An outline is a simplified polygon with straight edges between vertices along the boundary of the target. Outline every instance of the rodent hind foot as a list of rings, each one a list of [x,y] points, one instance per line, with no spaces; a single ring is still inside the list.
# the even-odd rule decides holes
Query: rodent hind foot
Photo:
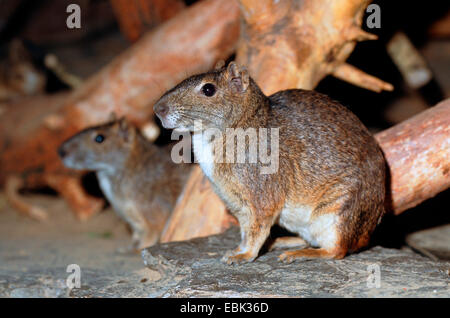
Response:
[[[335,250],[331,251],[323,248],[305,248],[305,249],[290,251],[286,251],[279,255],[278,259],[285,263],[291,263],[298,259],[315,259],[319,258],[330,259],[341,259],[347,254],[342,251],[336,252]]]

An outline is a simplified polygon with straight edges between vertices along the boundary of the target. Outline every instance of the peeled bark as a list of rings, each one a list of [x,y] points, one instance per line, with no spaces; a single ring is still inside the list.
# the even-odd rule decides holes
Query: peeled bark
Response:
[[[231,215],[227,213],[226,209],[219,198],[213,191],[207,179],[197,166],[192,172],[190,178],[183,191],[176,207],[171,216],[171,221],[167,225],[161,237],[161,242],[178,241],[189,238],[206,236],[212,233],[221,233],[234,224],[239,224]],[[192,201],[189,195],[193,191],[198,194],[196,201]],[[214,222],[209,223],[211,216],[214,216]],[[213,213],[210,217],[208,213],[213,209]]]
[[[361,29],[362,19],[369,0],[337,0],[333,1],[319,0],[282,0],[278,1],[266,0],[240,0],[243,16],[241,36],[237,52],[237,61],[241,64],[247,66],[251,75],[258,83],[266,95],[285,89],[294,88],[313,89],[321,79],[328,75],[332,75],[358,86],[378,92],[382,90],[393,90],[392,85],[365,73],[345,63],[358,41],[377,39],[377,36],[366,32]]]
[[[0,139],[2,152],[0,158],[0,184],[4,184],[7,175],[18,175],[26,179],[26,184],[33,188],[49,185],[65,195],[72,208],[80,218],[85,219],[100,209],[99,201],[90,197],[80,188],[74,187],[79,181],[80,174],[64,168],[57,155],[56,149],[62,141],[84,128],[107,121],[111,112],[115,112],[118,116],[125,116],[138,125],[142,125],[153,116],[152,104],[167,90],[188,76],[211,69],[218,60],[225,59],[234,51],[239,33],[239,9],[236,1],[222,0],[201,1],[190,7],[146,35],[132,47],[62,100],[58,99],[45,106],[50,111],[45,116],[27,117],[29,121],[22,121],[22,126],[15,125],[11,130],[3,130]],[[6,122],[11,121],[5,112],[0,119]]]
[[[389,167],[390,177],[390,208],[395,214],[399,214],[408,209],[413,207],[443,191],[450,187],[450,98],[435,106],[405,121],[375,135],[375,136],[383,151]]]
[[[147,31],[153,27],[175,16],[177,13],[185,8],[185,3],[181,0],[110,0],[114,12],[117,17],[122,33],[132,42],[136,41]]]

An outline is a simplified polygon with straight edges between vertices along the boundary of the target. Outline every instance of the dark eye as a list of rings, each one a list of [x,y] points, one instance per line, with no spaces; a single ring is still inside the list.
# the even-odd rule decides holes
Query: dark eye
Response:
[[[102,135],[100,134],[95,137],[95,142],[100,143],[102,143],[104,141],[105,137]]]
[[[203,85],[202,89],[202,93],[206,96],[210,97],[214,95],[216,91],[216,89],[214,85],[210,83],[206,83],[208,84]]]

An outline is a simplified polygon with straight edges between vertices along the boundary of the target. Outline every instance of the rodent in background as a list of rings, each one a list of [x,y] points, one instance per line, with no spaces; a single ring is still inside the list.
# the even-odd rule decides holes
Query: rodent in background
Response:
[[[290,262],[298,258],[342,258],[347,254],[368,245],[370,236],[384,214],[385,186],[385,162],[381,151],[375,140],[358,118],[344,106],[322,94],[312,91],[296,89],[281,91],[266,97],[244,68],[232,62],[225,68],[188,78],[162,96],[153,108],[165,127],[194,131],[193,139],[194,154],[199,158],[215,158],[212,150],[225,144],[225,138],[204,139],[199,137],[208,127],[225,132],[227,128],[279,128],[279,166],[277,172],[270,174],[261,174],[262,162],[250,163],[247,150],[245,163],[211,162],[199,160],[202,169],[211,181],[215,190],[239,221],[241,229],[241,243],[236,249],[227,253],[222,260],[229,264],[249,262],[254,260],[268,237],[273,224],[279,224],[300,237],[278,238],[272,247],[302,245],[306,242],[310,246],[297,250],[283,252],[279,260]],[[194,120],[202,120],[202,130],[194,130]]]
[[[0,63],[0,102],[7,102],[16,98],[23,96],[38,94],[44,92],[46,83],[46,78],[44,72],[40,70],[33,65],[33,60],[31,54],[27,49],[22,41],[15,39],[10,43],[9,47],[8,58]]]
[[[189,174],[190,166],[186,164],[175,164],[171,159],[171,146],[159,147],[146,140],[126,119],[122,118],[102,125],[83,130],[63,143],[57,151],[65,166],[75,169],[96,171],[100,187],[113,208],[132,228],[132,249],[138,249],[152,245],[158,242],[160,235]]]

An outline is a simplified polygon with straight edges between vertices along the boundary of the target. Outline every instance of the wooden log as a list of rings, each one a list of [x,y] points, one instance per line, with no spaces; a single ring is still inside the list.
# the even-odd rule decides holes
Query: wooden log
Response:
[[[450,36],[450,11],[446,11],[448,12],[441,18],[436,21],[429,27],[428,32],[429,36],[436,38],[448,39]]]
[[[399,214],[434,196],[450,187],[450,98],[437,105],[405,121],[375,135],[375,136],[383,151],[389,167],[390,177],[390,208],[395,214]]]
[[[59,132],[67,132],[79,130],[64,118],[59,113],[65,105],[66,100],[70,97],[70,92],[52,95],[43,95],[25,98],[2,106],[4,110],[0,117],[0,183],[5,186],[8,201],[17,211],[39,220],[46,220],[46,214],[44,210],[30,205],[16,193],[21,189],[36,189],[47,186],[57,190],[72,208],[79,220],[84,220],[102,208],[104,204],[103,200],[88,195],[82,186],[81,179],[82,174],[78,172],[73,172],[63,169],[59,161],[56,157],[56,150],[60,142],[55,136]],[[33,138],[35,143],[30,143]]]
[[[321,79],[328,75],[333,75],[341,79],[370,90],[378,92],[382,90],[392,90],[393,86],[344,63],[349,56],[358,41],[373,40],[376,36],[360,29],[365,9],[370,0],[337,0],[333,1],[319,0],[282,0],[278,1],[264,0],[240,0],[243,17],[242,30],[236,58],[237,62],[248,67],[251,76],[258,82],[264,93],[268,95],[284,89],[294,88],[313,89]]]
[[[181,195],[176,208],[172,213],[171,222],[168,222],[161,237],[161,242],[178,241],[190,238],[206,236],[215,233],[221,233],[232,225],[237,225],[238,223],[226,210],[220,199],[213,191],[207,179],[203,174],[201,170],[197,167],[192,172],[190,178]],[[212,207],[214,213],[214,222],[204,224],[210,220],[207,214]],[[190,201],[190,195],[185,195],[193,192],[192,191],[200,194],[195,198],[199,201]],[[179,224],[186,224],[187,226],[180,227]]]
[[[159,24],[171,18],[185,8],[184,2],[180,0],[110,0],[114,12],[118,20],[121,31],[127,37],[129,41],[134,42],[138,40],[144,33]]]
[[[0,139],[3,139],[0,158],[0,184],[3,184],[9,175],[17,175],[27,179],[25,183],[33,187],[52,185],[59,192],[76,198],[68,200],[79,218],[86,219],[100,209],[98,203],[78,189],[74,192],[74,185],[79,183],[79,175],[62,167],[56,152],[58,145],[64,140],[85,127],[98,124],[107,120],[111,112],[115,112],[118,116],[125,116],[138,125],[142,125],[153,115],[152,104],[167,90],[188,76],[211,69],[218,60],[227,58],[235,49],[239,34],[239,9],[236,1],[222,0],[211,0],[197,3],[142,37],[138,42],[74,91],[62,101],[58,99],[55,103],[45,106],[54,110],[50,121],[41,116],[31,117],[29,122],[23,122],[24,127],[18,127],[2,132]],[[5,113],[1,120],[10,121]],[[64,177],[72,181],[67,182]]]
[[[387,44],[387,51],[403,77],[407,85],[415,90],[426,85],[432,79],[433,75],[424,58],[405,33],[399,31],[393,35],[393,36]]]

